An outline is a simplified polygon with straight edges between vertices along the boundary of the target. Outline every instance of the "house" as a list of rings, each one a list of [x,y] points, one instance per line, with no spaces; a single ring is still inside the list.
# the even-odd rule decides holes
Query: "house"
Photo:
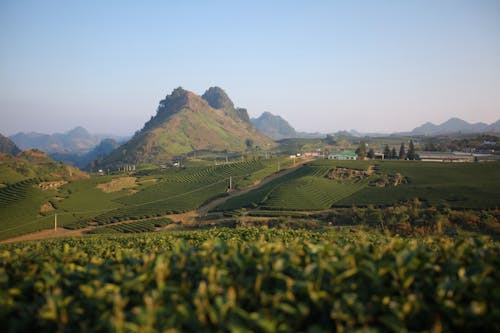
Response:
[[[356,153],[352,152],[336,152],[328,155],[328,159],[339,160],[357,160],[358,157]]]

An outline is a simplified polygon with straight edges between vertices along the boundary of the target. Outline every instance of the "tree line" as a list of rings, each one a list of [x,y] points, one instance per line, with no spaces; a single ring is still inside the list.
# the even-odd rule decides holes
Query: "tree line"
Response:
[[[418,160],[419,158],[415,151],[413,140],[410,140],[408,150],[406,150],[405,144],[403,141],[400,146],[399,153],[397,153],[395,147],[391,148],[386,144],[383,152],[384,156],[384,159],[389,159],[412,160]],[[373,148],[367,149],[367,145],[363,140],[358,147],[355,152],[359,158],[367,158],[371,159],[375,158],[375,152]]]

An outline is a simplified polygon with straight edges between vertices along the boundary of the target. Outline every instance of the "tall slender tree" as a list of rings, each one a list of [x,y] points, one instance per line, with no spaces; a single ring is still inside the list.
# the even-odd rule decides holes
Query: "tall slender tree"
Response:
[[[416,160],[416,156],[414,144],[412,139],[411,141],[410,139],[409,146],[407,154],[407,158],[410,160]]]
[[[364,159],[366,156],[366,143],[363,141],[361,141],[359,146],[355,151],[358,156],[360,159]]]
[[[375,153],[373,148],[370,148],[367,154],[367,157],[371,159],[373,159],[375,157]]]
[[[400,160],[404,160],[406,157],[405,147],[404,142],[402,142],[400,147],[399,154],[399,158]]]
[[[384,153],[384,159],[390,159],[391,157],[391,151],[388,145],[386,145],[384,149],[383,155]]]
[[[391,151],[390,158],[393,159],[397,159],[398,156],[396,150],[394,146]]]

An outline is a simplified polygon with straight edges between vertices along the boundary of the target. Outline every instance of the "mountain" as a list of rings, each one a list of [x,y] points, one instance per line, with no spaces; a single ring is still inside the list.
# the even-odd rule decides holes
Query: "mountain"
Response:
[[[487,132],[495,132],[500,133],[500,120],[497,120],[497,121],[489,125],[487,130],[489,131]]]
[[[490,125],[481,122],[472,124],[458,118],[451,118],[440,125],[436,125],[428,122],[412,130],[409,134],[412,135],[436,135],[440,134],[461,133],[477,133],[494,131],[498,131],[499,129],[500,120]]]
[[[210,88],[201,96],[195,94],[179,87],[160,101],[156,115],[149,120],[129,141],[115,150],[102,161],[103,165],[110,165],[122,163],[136,163],[140,162],[157,163],[165,162],[175,157],[199,150],[224,151],[240,151],[257,146],[262,147],[269,147],[275,145],[272,140],[257,130],[249,120],[246,109],[236,108],[223,89],[216,87]]]
[[[108,154],[120,146],[120,143],[115,140],[110,138],[107,138],[102,141],[90,151],[87,153],[57,152],[48,154],[52,159],[68,164],[73,165],[81,169],[88,167],[91,162],[96,159],[101,160]]]
[[[295,129],[284,119],[278,115],[274,115],[269,112],[263,112],[260,117],[251,119],[252,123],[262,132],[275,140],[278,140],[286,138],[295,138],[299,136]]]
[[[82,127],[77,127],[65,133],[56,133],[51,135],[31,132],[32,133],[18,133],[10,137],[22,150],[36,148],[48,153],[60,153],[65,152],[78,153],[87,152],[90,150],[100,142],[100,138],[94,135],[91,135],[87,130]]]
[[[13,155],[17,155],[17,154],[22,151],[17,147],[15,143],[7,137],[6,137],[1,134],[0,135],[0,153],[8,154]]]

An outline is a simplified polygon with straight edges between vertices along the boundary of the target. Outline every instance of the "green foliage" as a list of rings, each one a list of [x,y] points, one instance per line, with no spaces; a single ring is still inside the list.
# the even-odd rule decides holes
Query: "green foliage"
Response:
[[[402,160],[406,159],[406,154],[405,147],[404,143],[401,143],[401,144],[398,156],[399,156],[399,159]]]
[[[366,155],[367,158],[373,159],[375,156],[375,152],[373,148],[370,148],[367,154]]]
[[[1,245],[0,252],[0,319],[4,332],[27,332],[124,331],[131,332],[172,331],[251,331],[274,332],[307,331],[311,332],[372,330],[389,331],[500,331],[498,319],[500,246],[496,243],[483,239],[426,238],[419,240],[381,237],[371,234],[343,232],[316,233],[311,231],[244,228],[234,230],[218,229],[170,234],[152,234],[128,236],[106,236]]]
[[[366,142],[362,141],[361,141],[358,147],[355,151],[355,152],[361,160],[367,156],[366,147]]]
[[[136,233],[153,232],[158,228],[163,227],[167,225],[172,223],[172,220],[165,218],[161,218],[159,219],[151,219],[132,222],[120,224],[112,225],[105,227],[94,229],[88,232],[90,234],[97,234],[130,233]]]
[[[418,159],[416,153],[415,154],[415,149],[414,145],[413,140],[410,140],[409,145],[407,156],[408,159],[410,160],[414,160]]]

